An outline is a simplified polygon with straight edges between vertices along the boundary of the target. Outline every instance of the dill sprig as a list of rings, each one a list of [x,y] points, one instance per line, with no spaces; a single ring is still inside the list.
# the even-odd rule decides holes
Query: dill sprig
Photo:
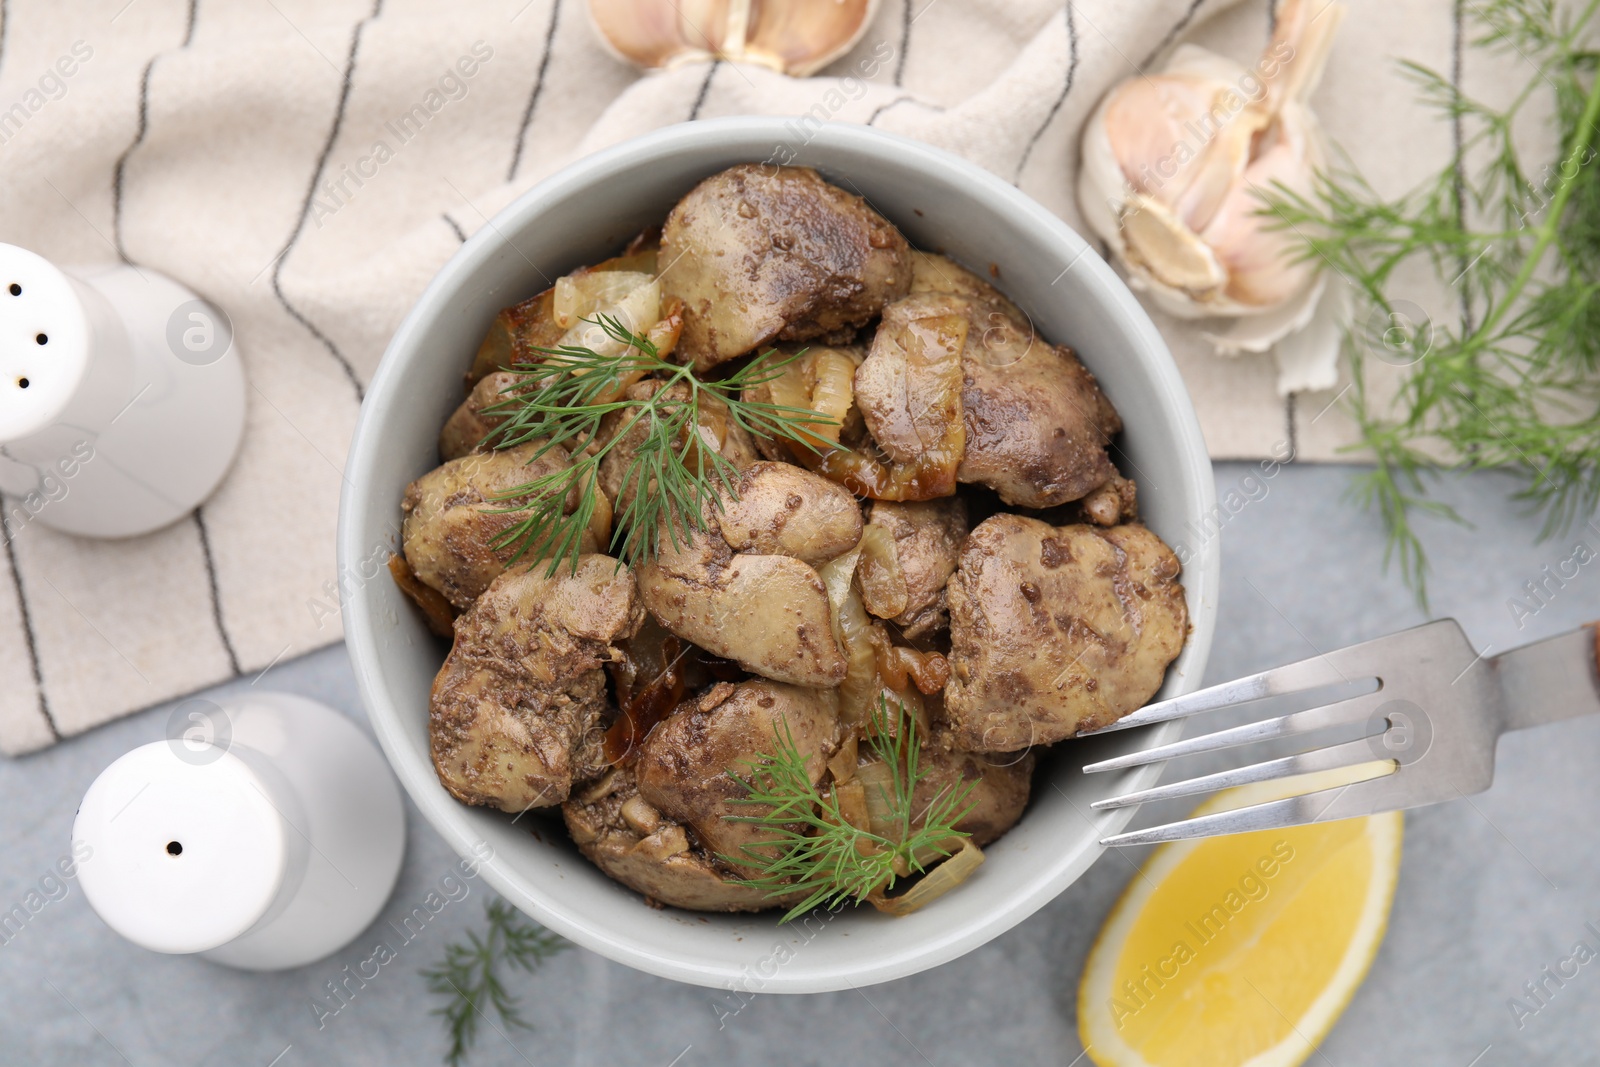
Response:
[[[466,943],[447,944],[442,962],[422,971],[431,992],[448,999],[432,1013],[444,1017],[451,1045],[445,1061],[452,1067],[460,1067],[475,1042],[480,1018],[487,1018],[486,1010],[492,1009],[507,1026],[531,1031],[532,1025],[522,1016],[517,998],[506,989],[501,978],[506,965],[530,974],[549,958],[572,946],[568,941],[527,920],[503,899],[493,898],[486,907],[487,929],[483,935],[469,929]]]
[[[970,835],[953,827],[972,809],[964,805],[976,783],[943,790],[921,812],[914,808],[913,794],[924,776],[919,765],[921,744],[914,718],[901,703],[894,721],[882,696],[868,723],[868,746],[890,769],[890,784],[878,786],[890,825],[883,834],[851,823],[842,812],[836,790],[823,791],[810,781],[805,758],[795,744],[785,722],[774,752],[741,762],[747,776],[737,776],[747,792],[733,803],[768,808],[761,815],[731,817],[770,830],[772,838],[741,848],[741,857],[720,856],[726,862],[760,871],[757,877],[733,880],[777,897],[805,891],[806,897],[783,916],[782,923],[807,914],[819,906],[831,908],[850,900],[859,903],[875,890],[890,890],[897,878],[926,870],[930,858],[949,856],[956,841]]]
[[[494,514],[526,513],[526,517],[502,531],[492,544],[497,551],[515,547],[510,562],[532,553],[535,559],[548,558],[551,576],[565,560],[575,567],[580,539],[594,518],[601,461],[637,426],[644,431],[622,478],[619,495],[631,498],[614,520],[616,555],[630,563],[651,557],[664,528],[672,544],[703,528],[706,505],[720,506],[719,489],[736,498],[737,468],[716,450],[703,445],[699,432],[701,406],[709,396],[730,421],[755,436],[786,440],[814,450],[838,447],[810,427],[834,422],[812,410],[744,399],[743,391],[774,380],[802,352],[785,358],[769,348],[727,377],[711,382],[660,356],[657,346],[610,315],[591,320],[623,348],[617,354],[600,354],[587,347],[536,348],[542,362],[527,368],[512,368],[520,377],[502,392],[506,399],[484,409],[484,415],[504,419],[484,441],[493,448],[505,449],[543,438],[530,463],[558,448],[570,453],[572,463],[493,497],[509,505]],[[649,375],[661,383],[652,396],[637,399],[623,395],[623,384]],[[626,413],[610,437],[602,440],[602,422],[615,412]],[[577,506],[566,511],[575,486]]]
[[[1517,54],[1528,64],[1529,80],[1500,108],[1469,97],[1443,76],[1417,63],[1402,64],[1423,102],[1460,127],[1459,147],[1447,164],[1410,192],[1393,200],[1380,195],[1348,164],[1320,174],[1313,195],[1303,197],[1280,187],[1266,212],[1305,238],[1306,257],[1324,262],[1352,285],[1359,306],[1346,342],[1352,377],[1347,403],[1365,451],[1376,463],[1353,484],[1354,497],[1380,512],[1388,531],[1387,563],[1397,556],[1402,575],[1426,606],[1428,561],[1412,520],[1419,512],[1462,521],[1450,507],[1429,497],[1424,474],[1433,469],[1517,468],[1526,479],[1518,496],[1544,518],[1542,537],[1555,535],[1600,506],[1600,163],[1600,81],[1591,31],[1600,0],[1591,0],[1573,19],[1553,0],[1483,0],[1465,5],[1474,22],[1474,47]],[[1458,303],[1448,316],[1429,316],[1407,300],[1394,279],[1400,267],[1420,260],[1454,289]],[[1549,108],[1560,134],[1561,154],[1536,173],[1519,143],[1519,119],[1532,109]],[[1373,359],[1407,368],[1396,399],[1384,397]]]

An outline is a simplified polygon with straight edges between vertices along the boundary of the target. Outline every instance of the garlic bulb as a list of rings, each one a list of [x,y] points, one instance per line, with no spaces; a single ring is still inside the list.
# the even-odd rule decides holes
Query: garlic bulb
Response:
[[[1160,74],[1130,78],[1109,92],[1084,130],[1078,199],[1087,224],[1109,244],[1136,288],[1148,293],[1160,308],[1183,319],[1227,318],[1235,321],[1207,335],[1220,353],[1263,352],[1276,346],[1280,365],[1279,392],[1332,387],[1336,377],[1338,321],[1345,296],[1341,287],[1329,284],[1320,264],[1303,258],[1299,237],[1258,214],[1276,184],[1307,196],[1326,153],[1320,128],[1306,101],[1321,76],[1344,6],[1335,2],[1320,10],[1304,0],[1286,0],[1280,10],[1274,36],[1253,70],[1192,44],[1178,47]]]
[[[760,64],[796,77],[806,77],[846,52],[859,40],[876,9],[879,0],[590,0],[589,11],[600,36],[621,59],[648,68],[677,66],[683,63],[717,59]]]

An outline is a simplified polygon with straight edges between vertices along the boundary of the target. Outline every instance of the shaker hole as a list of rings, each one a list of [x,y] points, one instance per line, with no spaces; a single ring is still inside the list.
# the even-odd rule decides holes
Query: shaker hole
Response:
[[[174,840],[168,842],[166,846],[166,851],[169,855],[176,856],[182,855],[183,847],[180,842]]]
[[[17,379],[17,386],[22,389],[27,389],[31,385],[30,380],[26,377],[21,377]]]
[[[44,345],[48,342],[48,337],[45,333],[41,333],[37,334],[35,339],[37,344]]]
[[[9,286],[9,291],[12,296],[20,296],[22,292],[22,287],[16,283],[11,283]]]

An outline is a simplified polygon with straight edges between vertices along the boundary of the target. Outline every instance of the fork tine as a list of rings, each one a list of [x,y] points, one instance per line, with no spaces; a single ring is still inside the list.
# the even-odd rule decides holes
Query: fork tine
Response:
[[[1299,712],[1201,735],[1088,764],[1081,769],[1086,773],[1121,770],[1189,755],[1239,746],[1273,738],[1301,735],[1332,726],[1353,724],[1365,718],[1392,695],[1379,691]]]
[[[1151,844],[1287,827],[1370,815],[1399,809],[1409,805],[1399,801],[1391,785],[1400,772],[1346,785],[1327,788],[1287,798],[1115,835],[1100,840],[1101,846],[1112,847]]]
[[[1352,741],[1150,788],[1093,802],[1091,808],[1101,810],[1126,807],[1153,801],[1182,797],[1247,784],[1274,780],[1300,774],[1345,768],[1380,760],[1367,738]]]
[[[1107,726],[1077,733],[1079,737],[1093,736],[1207,712],[1266,697],[1293,693],[1354,680],[1338,670],[1328,656],[1319,656],[1145,706]]]

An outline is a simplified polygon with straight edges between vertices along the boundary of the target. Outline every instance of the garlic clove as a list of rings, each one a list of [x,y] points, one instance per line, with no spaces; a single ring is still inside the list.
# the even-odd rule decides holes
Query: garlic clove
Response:
[[[1234,61],[1187,43],[1174,51],[1166,76],[1180,77],[1206,86],[1206,104],[1201,114],[1188,120],[1181,133],[1187,142],[1201,145],[1180,194],[1169,199],[1190,228],[1199,232],[1212,220],[1232,185],[1239,180],[1251,160],[1257,137],[1271,126],[1276,113],[1268,93],[1267,82]]]
[[[808,76],[846,52],[859,41],[877,8],[879,0],[589,0],[592,23],[610,50],[621,59],[651,69],[714,59],[760,64],[796,77]]]
[[[1311,131],[1304,122],[1280,122],[1273,127],[1274,141],[1253,160],[1227,194],[1200,238],[1214,251],[1227,272],[1226,296],[1238,303],[1253,308],[1268,307],[1288,299],[1304,287],[1319,265],[1301,257],[1300,238],[1293,230],[1273,227],[1273,219],[1264,213],[1267,199],[1278,186],[1303,195],[1311,193],[1313,153]]]
[[[1111,93],[1101,118],[1112,156],[1129,188],[1172,204],[1178,200],[1194,173],[1194,151],[1189,148],[1197,122],[1203,124],[1217,88],[1209,81],[1187,77],[1157,76],[1126,81]]]
[[[669,67],[680,63],[713,58],[716,44],[695,28],[695,24],[673,4],[622,0],[591,0],[589,7],[591,19],[601,41],[617,59],[649,69]]]
[[[1215,136],[1194,164],[1195,177],[1174,205],[1177,213],[1191,230],[1202,233],[1213,221],[1247,172],[1258,137],[1270,127],[1271,117],[1259,109],[1251,108],[1240,113]]]
[[[809,76],[846,52],[858,42],[875,12],[878,0],[763,0],[752,5],[752,26],[749,32],[744,57],[797,77]]]
[[[1215,253],[1159,200],[1136,194],[1125,203],[1121,218],[1121,233],[1125,243],[1125,254],[1130,265],[1140,268],[1162,286],[1180,291],[1196,302],[1215,302],[1228,282],[1228,274]]]

